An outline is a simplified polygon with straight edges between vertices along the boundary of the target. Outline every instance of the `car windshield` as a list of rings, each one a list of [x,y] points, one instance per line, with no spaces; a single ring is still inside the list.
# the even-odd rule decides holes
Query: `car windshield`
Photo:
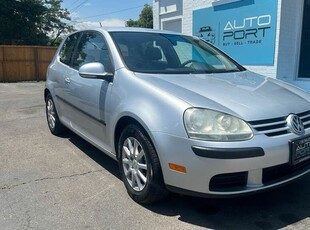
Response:
[[[127,68],[135,72],[148,73],[171,73],[176,74],[199,73],[215,73],[236,72],[245,70],[245,69],[219,50],[202,40],[194,37],[174,34],[139,32],[110,32],[112,37]]]

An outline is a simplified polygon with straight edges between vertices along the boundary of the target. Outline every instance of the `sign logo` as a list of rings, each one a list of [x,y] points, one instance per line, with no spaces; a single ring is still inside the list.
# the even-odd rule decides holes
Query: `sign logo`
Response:
[[[287,125],[290,129],[290,131],[298,135],[300,135],[304,134],[304,126],[302,121],[299,116],[298,116],[294,114],[291,114],[287,117],[286,122],[287,120]]]
[[[278,13],[278,0],[244,0],[240,1],[236,1],[229,4],[224,4],[217,6],[199,9],[193,11],[193,18],[192,33],[215,45],[231,56],[241,64],[248,65],[274,65],[276,37],[276,33]]]
[[[230,41],[243,40],[248,43],[249,44],[261,43],[262,41],[261,39],[265,37],[266,35],[266,30],[272,29],[271,28],[272,16],[270,15],[263,15],[259,16],[256,16],[244,18],[240,20],[229,20],[224,28],[223,37],[224,44],[228,45],[232,45],[243,44],[241,43],[227,43],[227,41]],[[245,39],[251,39],[249,40],[244,40]]]

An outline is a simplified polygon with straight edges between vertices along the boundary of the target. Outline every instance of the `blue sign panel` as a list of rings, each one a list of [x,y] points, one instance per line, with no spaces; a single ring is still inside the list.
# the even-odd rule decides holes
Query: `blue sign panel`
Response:
[[[274,60],[277,12],[278,0],[243,0],[236,2],[193,11],[193,35],[204,38],[204,39],[217,46],[231,56],[241,64],[250,65],[274,65]]]

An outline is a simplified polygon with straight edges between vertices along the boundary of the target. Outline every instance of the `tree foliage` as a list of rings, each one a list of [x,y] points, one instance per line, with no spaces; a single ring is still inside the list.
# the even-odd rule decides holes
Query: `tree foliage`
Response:
[[[53,45],[59,41],[59,36],[63,33],[67,33],[73,31],[73,27],[68,24],[71,20],[67,9],[61,8],[62,0],[3,0],[0,9],[0,44],[12,44],[35,45],[46,45],[51,44]]]
[[[144,7],[141,12],[138,20],[134,20],[130,19],[126,22],[126,26],[129,27],[138,27],[149,28],[153,28],[153,13],[152,8],[150,5],[146,4],[145,3]]]

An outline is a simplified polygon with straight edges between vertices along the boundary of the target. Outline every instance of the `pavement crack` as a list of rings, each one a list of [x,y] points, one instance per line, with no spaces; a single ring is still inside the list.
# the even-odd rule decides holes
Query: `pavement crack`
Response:
[[[89,174],[99,172],[104,170],[96,170],[94,171],[90,171],[82,173],[80,173],[69,175],[62,176],[56,177],[47,177],[34,180],[33,182],[35,182],[47,180],[55,180],[69,178],[79,176],[83,176]]]
[[[6,184],[0,187],[0,190],[8,190],[12,189],[21,185],[27,184],[29,182],[22,182],[24,183],[14,184]]]
[[[36,179],[31,181],[25,182],[14,184],[7,184],[0,186],[0,190],[10,190],[14,188],[19,186],[28,184],[33,183],[39,182],[47,180],[57,180],[69,178],[81,176],[98,172],[102,172],[104,170],[96,170],[94,171],[90,171],[82,173],[78,173],[69,175],[54,177],[47,177]]]

